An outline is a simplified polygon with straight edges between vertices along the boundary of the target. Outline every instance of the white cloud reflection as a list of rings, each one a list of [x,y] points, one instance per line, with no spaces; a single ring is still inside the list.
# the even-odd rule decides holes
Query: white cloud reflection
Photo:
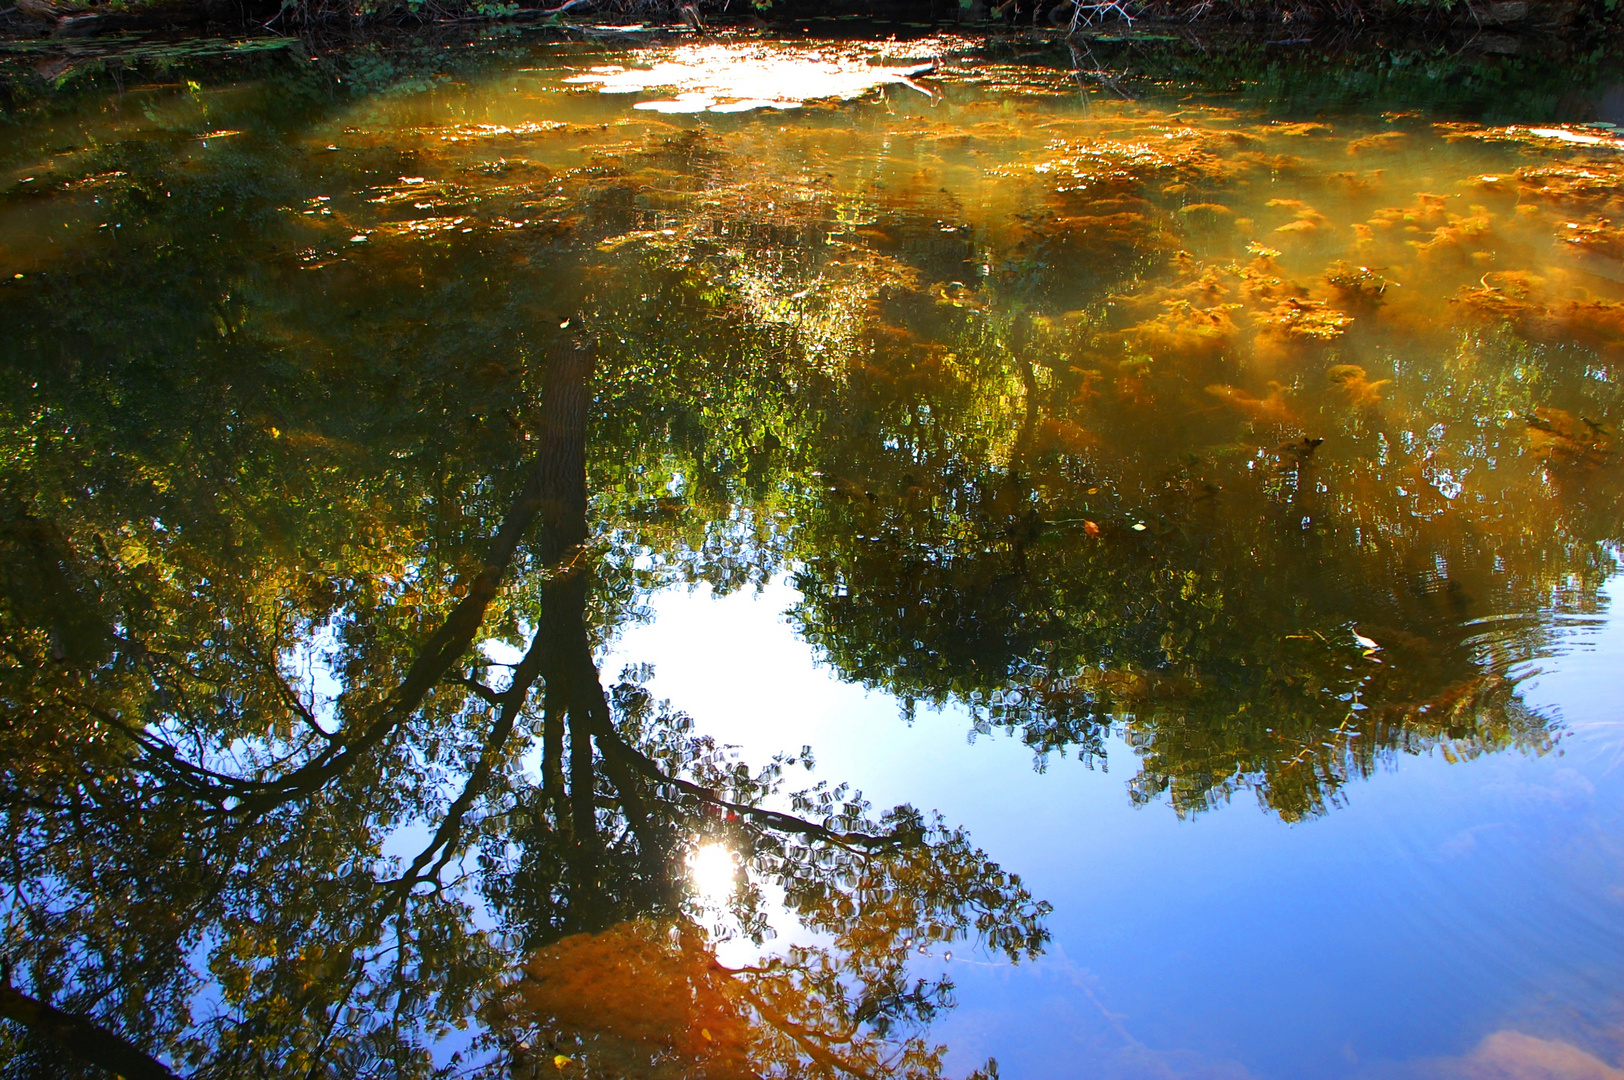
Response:
[[[1461,1056],[1429,1058],[1394,1066],[1379,1067],[1359,1073],[1360,1080],[1624,1080],[1624,1071],[1588,1050],[1567,1041],[1543,1038],[1510,1029],[1503,1029],[1487,1036],[1469,1053]]]
[[[1510,1030],[1493,1033],[1464,1061],[1461,1076],[1479,1080],[1624,1080],[1624,1072],[1583,1049],[1563,1041],[1544,1039]]]

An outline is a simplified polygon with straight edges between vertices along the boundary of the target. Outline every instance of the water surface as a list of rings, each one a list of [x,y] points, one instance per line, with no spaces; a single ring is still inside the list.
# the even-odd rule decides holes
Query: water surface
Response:
[[[1624,137],[1509,94],[1467,108],[1398,100],[1306,105],[1253,89],[1132,80],[1052,43],[1014,60],[956,38],[871,43],[705,39],[640,49],[543,41],[470,65],[456,53],[363,93],[302,53],[262,77],[89,91],[16,114],[0,142],[0,305],[5,321],[0,537],[4,545],[5,953],[12,988],[94,1023],[76,1051],[13,1021],[0,1030],[11,1076],[71,1074],[116,1034],[185,1075],[1414,1077],[1616,1077],[1624,1066],[1624,790],[1615,671],[1624,646],[1608,603],[1621,537]]]

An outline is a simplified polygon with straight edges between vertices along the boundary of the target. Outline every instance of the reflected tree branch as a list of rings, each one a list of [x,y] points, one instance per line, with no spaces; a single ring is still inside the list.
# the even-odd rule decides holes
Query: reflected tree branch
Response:
[[[17,989],[10,984],[8,964],[6,977],[0,984],[0,1016],[22,1025],[37,1037],[55,1046],[76,1060],[108,1070],[127,1080],[180,1080],[176,1073],[123,1037],[102,1027],[88,1017],[60,1010]]]
[[[793,815],[757,806],[723,799],[712,790],[690,781],[666,773],[650,758],[628,744],[611,729],[601,729],[598,741],[607,758],[615,759],[655,784],[676,789],[711,806],[728,811],[772,829],[799,834],[854,852],[906,847],[920,842],[920,835],[916,830],[903,828],[884,834],[836,831]]]

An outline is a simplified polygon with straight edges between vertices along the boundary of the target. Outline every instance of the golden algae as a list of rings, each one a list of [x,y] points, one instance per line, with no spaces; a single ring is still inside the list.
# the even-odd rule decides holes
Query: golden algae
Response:
[[[1336,364],[1327,369],[1325,378],[1339,389],[1351,405],[1364,407],[1375,405],[1382,400],[1384,389],[1393,383],[1392,379],[1370,380],[1365,368],[1355,364]]]
[[[1233,342],[1240,332],[1231,314],[1242,306],[1238,304],[1220,304],[1204,308],[1195,306],[1186,300],[1167,300],[1162,303],[1166,309],[1162,314],[1132,327],[1128,333],[1137,345],[1155,356],[1172,355],[1194,356],[1215,353]]]
[[[1262,399],[1234,386],[1223,384],[1211,384],[1204,389],[1206,393],[1252,421],[1282,426],[1294,426],[1298,420],[1298,415],[1289,403],[1287,387],[1272,381],[1268,386],[1269,394]]]
[[[1354,321],[1353,317],[1345,312],[1328,307],[1326,301],[1287,297],[1266,311],[1255,312],[1253,318],[1268,332],[1282,337],[1326,341],[1341,336]]]

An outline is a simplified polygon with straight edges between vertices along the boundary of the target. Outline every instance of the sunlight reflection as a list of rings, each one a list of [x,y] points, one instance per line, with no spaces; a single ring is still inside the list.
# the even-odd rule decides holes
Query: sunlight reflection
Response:
[[[850,53],[842,55],[823,50],[789,52],[766,48],[746,49],[718,44],[675,49],[648,68],[627,68],[616,65],[600,66],[565,80],[570,83],[596,85],[602,93],[639,93],[654,89],[675,91],[671,98],[638,102],[634,108],[669,113],[750,111],[757,108],[792,109],[812,100],[851,100],[884,85],[903,84],[931,97],[931,92],[912,83],[910,78],[933,71],[935,63],[883,67],[867,54]]]
[[[737,860],[733,852],[720,843],[708,843],[697,848],[689,859],[689,875],[698,898],[709,904],[718,904],[726,900],[736,888]]]

